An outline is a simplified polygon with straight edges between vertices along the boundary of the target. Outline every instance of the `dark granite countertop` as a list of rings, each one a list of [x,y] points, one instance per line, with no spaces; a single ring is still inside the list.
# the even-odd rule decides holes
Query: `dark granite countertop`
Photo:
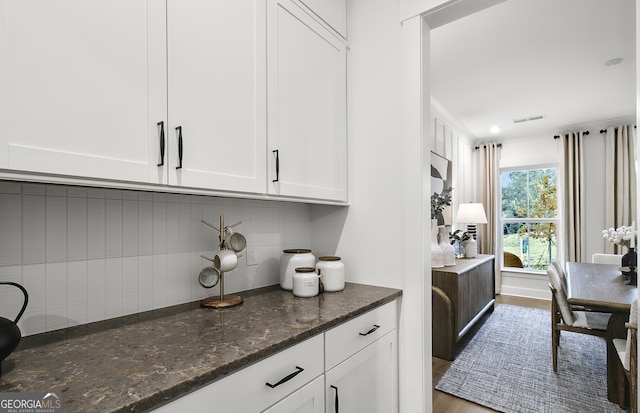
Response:
[[[63,412],[138,412],[147,411],[243,368],[365,312],[395,299],[401,295],[401,290],[348,283],[344,291],[324,294],[311,298],[295,298],[291,292],[272,287],[241,293],[245,303],[237,307],[225,309],[202,308],[196,302],[37,335],[24,338],[17,350],[4,361],[0,392],[57,392],[62,398]]]

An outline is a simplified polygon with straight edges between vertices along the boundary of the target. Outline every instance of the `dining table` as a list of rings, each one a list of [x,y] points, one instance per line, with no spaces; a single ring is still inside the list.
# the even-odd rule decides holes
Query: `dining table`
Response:
[[[618,403],[618,386],[624,383],[617,383],[615,367],[617,355],[610,342],[612,337],[626,337],[626,329],[623,324],[628,321],[631,303],[637,295],[637,286],[625,283],[625,278],[618,265],[575,262],[566,262],[566,289],[568,303],[573,306],[580,306],[590,310],[612,313],[607,328],[607,388],[608,398],[611,402]]]

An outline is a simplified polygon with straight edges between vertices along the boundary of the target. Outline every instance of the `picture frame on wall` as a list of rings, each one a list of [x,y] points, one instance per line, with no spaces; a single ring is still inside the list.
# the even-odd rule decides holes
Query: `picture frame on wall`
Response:
[[[440,155],[434,152],[431,152],[431,193],[442,194],[447,189],[452,187],[452,164],[451,160],[447,159]],[[437,217],[438,225],[451,225],[452,208],[451,206],[447,206]]]

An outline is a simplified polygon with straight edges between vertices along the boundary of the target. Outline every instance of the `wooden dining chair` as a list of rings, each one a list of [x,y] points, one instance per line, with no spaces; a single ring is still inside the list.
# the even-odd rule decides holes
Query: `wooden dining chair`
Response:
[[[632,301],[629,317],[629,321],[625,323],[626,331],[626,337],[622,338],[608,338],[608,351],[612,350],[616,353],[613,378],[615,378],[615,385],[618,390],[618,402],[621,408],[626,408],[628,401],[631,413],[637,413],[637,330],[638,316],[637,297]]]
[[[561,263],[558,259],[552,259],[552,264],[556,270],[556,271],[560,277],[562,287],[566,295],[567,289],[567,285],[566,274],[563,267]]]
[[[606,337],[606,331],[609,318],[612,314],[592,311],[581,311],[573,310],[568,302],[566,293],[563,288],[561,279],[554,265],[550,265],[547,269],[547,273],[549,280],[549,286],[552,293],[552,304],[551,308],[552,326],[552,357],[553,371],[557,373],[557,354],[560,343],[560,335],[561,331],[565,331],[602,337]]]
[[[504,267],[506,267],[523,268],[523,264],[520,258],[516,255],[512,253],[505,251],[504,250],[503,257],[503,263]]]
[[[592,256],[592,263],[597,264],[609,264],[621,266],[622,255],[614,254],[594,253]]]

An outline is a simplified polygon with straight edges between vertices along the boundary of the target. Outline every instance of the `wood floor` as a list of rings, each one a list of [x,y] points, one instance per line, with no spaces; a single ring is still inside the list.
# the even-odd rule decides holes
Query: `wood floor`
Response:
[[[457,398],[445,393],[433,389],[432,393],[433,401],[433,413],[447,413],[451,412],[462,413],[478,413],[495,412],[494,410]],[[498,295],[496,298],[496,305],[507,304],[535,308],[550,309],[550,301],[531,299],[509,296]],[[432,379],[434,388],[452,362],[450,361],[432,357]]]

